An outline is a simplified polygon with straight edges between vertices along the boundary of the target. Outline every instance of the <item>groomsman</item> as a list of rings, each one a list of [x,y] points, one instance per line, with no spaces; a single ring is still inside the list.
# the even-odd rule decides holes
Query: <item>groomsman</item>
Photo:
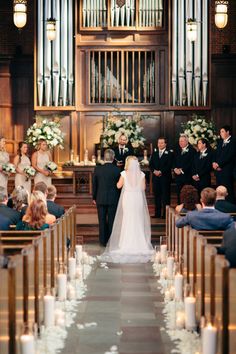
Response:
[[[174,168],[176,187],[177,194],[178,204],[180,204],[180,192],[183,186],[187,184],[192,184],[192,164],[194,156],[196,152],[194,148],[189,144],[187,135],[183,134],[181,134],[179,138],[179,146],[176,152],[174,162]]]
[[[128,139],[126,135],[125,134],[121,134],[118,140],[118,146],[114,149],[115,155],[115,159],[117,166],[124,168],[126,157],[132,155],[134,155],[134,151],[132,145],[128,143]]]
[[[231,130],[230,126],[226,125],[221,127],[220,131],[220,135],[221,139],[218,141],[217,148],[214,155],[213,160],[213,164],[212,164],[216,178],[217,186],[222,185],[226,187],[228,191],[228,200],[234,203],[233,172],[235,161],[235,142],[231,135]]]
[[[101,245],[106,246],[111,234],[116,211],[120,193],[116,185],[119,179],[120,175],[120,170],[117,166],[113,164],[114,158],[114,151],[110,149],[107,149],[104,154],[104,158],[105,164],[96,166],[93,177],[93,204],[97,206],[98,217],[99,223],[99,239]]]
[[[198,153],[194,155],[192,170],[192,174],[193,184],[197,189],[200,195],[201,191],[205,188],[211,186],[211,181],[212,159],[212,152],[210,148],[208,146],[208,142],[206,139],[202,138],[198,140],[197,145],[198,149]]]
[[[160,137],[157,142],[158,150],[154,152],[151,156],[149,165],[150,169],[153,173],[153,177],[152,179],[153,185],[153,189],[155,201],[155,218],[161,218],[159,217],[165,218],[166,206],[170,204],[170,197],[171,175],[171,170],[172,166],[173,154],[167,148],[167,139],[164,137]]]

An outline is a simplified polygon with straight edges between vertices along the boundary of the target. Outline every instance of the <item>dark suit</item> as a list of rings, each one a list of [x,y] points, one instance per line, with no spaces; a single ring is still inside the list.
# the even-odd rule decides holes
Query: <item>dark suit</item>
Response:
[[[10,220],[10,224],[17,224],[17,223],[21,218],[21,214],[17,211],[13,209],[10,208],[4,204],[0,204],[0,215],[2,215],[6,217],[6,218]]]
[[[158,217],[165,216],[166,205],[170,205],[170,197],[171,175],[171,166],[172,168],[173,155],[170,151],[166,150],[162,153],[161,157],[159,157],[159,150],[154,152],[151,156],[149,164],[151,172],[154,172],[154,170],[161,171],[161,176],[156,176],[154,173],[152,179],[153,185],[153,189],[155,201],[155,216]]]
[[[10,219],[0,214],[0,230],[9,230],[10,228],[10,223],[11,225]]]
[[[199,230],[225,230],[231,227],[234,223],[232,217],[215,209],[205,208],[199,211],[194,211],[188,212],[185,216],[181,218],[176,221],[176,226],[180,228],[189,225],[194,229]]]
[[[47,200],[47,204],[48,212],[53,215],[57,218],[60,218],[65,212],[64,207],[61,206],[57,204],[53,201],[51,200]]]
[[[116,211],[120,193],[116,186],[120,176],[120,169],[112,163],[106,163],[100,166],[96,166],[93,177],[93,198],[96,202],[98,214],[99,224],[99,235],[100,243],[105,246],[107,243],[111,234]]]
[[[215,207],[218,210],[225,213],[236,213],[236,205],[232,203],[225,200],[216,200]]]
[[[115,157],[115,161],[117,162],[121,162],[121,163],[124,167],[125,163],[125,161],[128,156],[130,156],[134,155],[134,151],[132,145],[129,144],[125,146],[123,152],[118,145],[115,149],[114,147]]]
[[[178,201],[178,204],[180,204],[180,192],[183,186],[189,184],[193,184],[192,175],[192,165],[194,157],[196,153],[195,149],[190,145],[188,145],[187,149],[188,150],[183,152],[181,148],[179,146],[178,148],[175,155],[174,162],[174,168],[180,168],[184,172],[179,175],[175,175],[176,188]]]
[[[198,175],[200,179],[199,181],[192,180],[193,185],[198,189],[199,193],[205,188],[211,186],[211,180],[212,160],[212,153],[210,149],[208,149],[202,154],[199,152],[194,155],[192,169],[192,175]]]
[[[228,229],[224,232],[223,239],[223,243],[219,253],[224,254],[225,254],[226,259],[230,262],[230,266],[232,267],[236,267],[236,231],[235,224]]]
[[[214,162],[218,163],[219,167],[222,170],[218,171],[214,171],[215,173],[217,186],[222,185],[226,187],[228,191],[228,197],[227,199],[233,202],[234,200],[233,177],[233,172],[235,161],[235,141],[231,136],[227,144],[224,144],[222,139],[221,138],[219,142],[218,140],[217,148],[214,155],[213,159],[213,163]]]

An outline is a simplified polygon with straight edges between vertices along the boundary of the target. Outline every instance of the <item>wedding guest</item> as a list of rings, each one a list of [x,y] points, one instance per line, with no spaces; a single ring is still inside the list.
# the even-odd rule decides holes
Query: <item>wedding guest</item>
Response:
[[[5,193],[8,194],[8,174],[3,171],[2,166],[3,165],[7,163],[9,163],[9,155],[6,150],[6,141],[4,137],[0,137],[0,186],[1,186],[5,189]]]
[[[34,191],[38,191],[42,192],[45,196],[47,199],[48,189],[47,185],[43,182],[39,182],[35,184],[33,190]]]
[[[226,213],[236,213],[236,205],[226,200],[226,198],[228,194],[227,190],[225,186],[218,186],[216,189],[216,200],[215,207],[216,209]]]
[[[192,170],[192,174],[193,184],[197,189],[200,195],[201,191],[205,188],[211,186],[211,181],[212,159],[212,152],[208,145],[208,141],[206,139],[202,138],[200,139],[199,139],[197,143],[198,151],[194,156]]]
[[[228,194],[227,200],[234,202],[233,173],[234,166],[235,162],[235,141],[231,135],[231,130],[230,126],[226,125],[221,127],[220,132],[220,136],[221,138],[218,142],[216,150],[213,159],[213,164],[212,164],[216,178],[217,186],[222,185],[227,188]]]
[[[157,142],[158,150],[153,152],[150,159],[149,165],[151,170],[153,174],[152,183],[153,181],[153,189],[155,201],[155,213],[154,218],[161,218],[159,217],[165,218],[166,206],[170,204],[170,197],[171,175],[171,171],[173,159],[173,154],[167,148],[167,139],[164,137],[160,137]]]
[[[177,194],[178,204],[180,204],[180,192],[183,186],[187,184],[192,184],[192,165],[195,153],[196,153],[195,149],[190,145],[188,139],[187,135],[183,134],[181,134],[179,138],[179,145],[177,150],[175,154],[174,163],[174,168],[176,187]]]
[[[47,222],[47,217],[46,219],[47,214],[47,210],[44,201],[39,199],[37,199],[32,201],[27,209],[27,211],[22,220],[22,221],[18,222],[16,226],[16,230],[43,230],[49,228],[49,224]]]
[[[199,203],[199,197],[197,189],[194,186],[190,185],[186,185],[181,189],[180,196],[180,200],[181,204],[177,205],[175,209],[177,213],[187,213],[188,211],[199,210],[201,209],[201,205]]]
[[[230,262],[230,267],[232,268],[236,268],[236,233],[235,222],[231,227],[224,232],[223,237],[223,241],[222,245],[219,249],[218,253],[223,254],[224,254],[226,259]]]
[[[35,169],[37,171],[34,179],[34,183],[43,182],[48,186],[52,184],[51,177],[51,172],[47,170],[45,166],[46,166],[49,161],[52,161],[52,159],[50,151],[48,151],[48,146],[46,141],[42,139],[43,140],[39,140],[38,145],[38,151],[34,152],[32,156],[32,165]]]
[[[107,243],[111,234],[116,211],[120,193],[116,185],[119,179],[120,175],[120,169],[113,164],[114,158],[114,151],[110,149],[107,149],[104,154],[104,165],[99,165],[95,167],[93,178],[93,204],[97,206],[98,217],[99,223],[99,239],[101,245],[106,246]]]
[[[119,137],[118,142],[118,146],[114,149],[116,165],[123,168],[125,164],[126,157],[134,154],[133,148],[131,144],[129,144],[128,139],[128,138],[125,134],[121,134]]]
[[[10,226],[11,224],[10,219],[0,214],[0,231],[5,231],[10,230]]]
[[[21,218],[21,214],[17,211],[7,206],[8,198],[8,196],[4,187],[0,186],[0,215],[4,216],[6,218],[11,222],[9,223],[15,225]]]
[[[194,229],[199,230],[225,230],[231,227],[234,223],[233,218],[227,214],[219,211],[215,209],[216,191],[211,188],[204,188],[201,193],[201,197],[202,209],[198,211],[191,211],[187,213],[185,217],[179,218],[176,222],[176,226],[180,228],[189,225]]]
[[[17,186],[13,191],[11,195],[12,202],[12,206],[14,210],[16,210],[21,213],[21,217],[24,215],[29,203],[29,194],[27,190],[22,186]]]
[[[30,203],[35,200],[42,200],[44,203],[47,211],[46,218],[46,223],[51,225],[51,224],[55,223],[56,219],[56,217],[48,212],[47,207],[47,203],[45,194],[38,190],[39,191],[33,191],[30,198]]]
[[[65,212],[64,208],[56,203],[55,202],[55,201],[57,194],[56,186],[52,185],[47,188],[47,208],[49,213],[53,215],[57,218],[60,218]]]
[[[31,162],[27,154],[28,150],[28,144],[24,142],[20,142],[18,148],[17,154],[15,157],[13,162],[16,167],[15,183],[15,187],[22,186],[27,190],[30,195],[31,192],[31,179],[27,177],[26,173],[24,171],[25,168],[31,166]]]

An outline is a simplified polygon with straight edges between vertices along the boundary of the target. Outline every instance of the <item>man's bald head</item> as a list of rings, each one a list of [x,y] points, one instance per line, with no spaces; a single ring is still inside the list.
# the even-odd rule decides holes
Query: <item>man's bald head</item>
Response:
[[[216,189],[216,199],[225,199],[228,194],[228,192],[226,187],[221,185],[222,186],[218,186]]]

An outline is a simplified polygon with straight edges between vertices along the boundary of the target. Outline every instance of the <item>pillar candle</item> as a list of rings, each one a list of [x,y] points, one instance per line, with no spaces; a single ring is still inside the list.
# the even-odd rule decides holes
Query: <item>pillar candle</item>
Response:
[[[68,271],[70,279],[74,279],[76,274],[76,262],[75,258],[71,257],[70,257],[68,261]]]
[[[77,266],[76,269],[76,278],[78,278],[78,279],[82,278],[82,266]]]
[[[82,260],[82,245],[76,245],[75,249],[76,251],[76,259],[78,263]]]
[[[54,326],[55,322],[55,313],[54,315],[55,309],[55,300],[54,296],[49,295],[45,295],[44,298],[44,323],[45,327],[47,327]]]
[[[155,263],[160,263],[161,261],[161,255],[159,251],[157,253],[156,251],[155,258]]]
[[[167,245],[162,245],[160,246],[161,256],[161,261],[162,263],[166,262],[167,250]]]
[[[67,279],[66,274],[60,273],[57,276],[58,292],[58,300],[60,301],[64,301],[66,300],[67,286]]]
[[[196,327],[196,299],[193,297],[186,297],[184,302],[185,306],[185,326],[187,330],[194,330]]]
[[[69,300],[73,300],[76,299],[76,293],[75,289],[72,284],[68,284],[67,291],[67,297]]]
[[[176,315],[176,328],[179,329],[183,329],[185,324],[185,316],[183,312],[177,312]]]
[[[217,350],[217,331],[216,327],[215,327],[210,324],[203,328],[202,335],[202,354],[216,354]]]
[[[175,257],[169,256],[171,257],[167,257],[167,276],[168,278],[172,278],[173,276],[174,259],[174,258]]]
[[[34,354],[35,352],[35,343],[34,336],[30,334],[23,334],[22,336],[21,334],[20,340],[21,354]]]
[[[174,282],[175,292],[175,299],[178,300],[182,300],[183,296],[183,275],[179,273],[178,272],[175,276]]]

